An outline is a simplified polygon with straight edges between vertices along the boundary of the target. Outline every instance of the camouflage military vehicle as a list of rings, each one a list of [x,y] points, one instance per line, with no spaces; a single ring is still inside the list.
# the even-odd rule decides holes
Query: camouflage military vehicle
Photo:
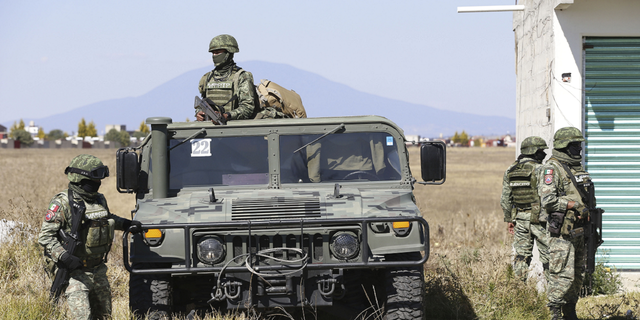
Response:
[[[117,184],[120,192],[136,192],[137,203],[132,213],[143,225],[144,232],[133,234],[125,231],[123,245],[125,266],[130,273],[130,306],[138,314],[166,315],[170,313],[185,314],[200,310],[241,310],[249,308],[266,314],[271,310],[285,310],[290,313],[313,312],[318,316],[353,319],[358,315],[375,315],[383,319],[421,319],[423,315],[423,265],[429,255],[429,228],[419,211],[412,192],[416,179],[412,176],[403,131],[386,118],[375,116],[334,118],[274,119],[234,121],[222,127],[206,122],[173,123],[170,118],[156,117],[147,119],[152,131],[139,148],[121,148],[117,154]],[[445,146],[441,142],[421,145],[422,183],[441,184],[445,178]]]

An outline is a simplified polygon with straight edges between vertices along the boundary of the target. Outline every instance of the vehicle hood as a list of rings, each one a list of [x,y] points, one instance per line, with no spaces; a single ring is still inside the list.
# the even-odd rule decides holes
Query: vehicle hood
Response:
[[[223,190],[215,191],[215,202],[211,201],[212,195],[207,191],[184,192],[175,197],[158,199],[139,199],[135,219],[145,224],[180,223],[191,223],[217,221],[268,220],[307,219],[352,218],[367,216],[414,216],[420,214],[414,202],[410,189],[375,189],[341,188],[336,198],[334,190],[309,190],[281,189],[259,190]]]

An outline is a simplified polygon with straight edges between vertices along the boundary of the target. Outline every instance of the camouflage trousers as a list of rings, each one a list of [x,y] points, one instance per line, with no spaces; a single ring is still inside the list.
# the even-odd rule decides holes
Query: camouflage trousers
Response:
[[[543,264],[544,274],[548,282],[549,244],[549,238],[544,226],[540,223],[530,223],[530,212],[521,211],[517,213],[514,240],[513,246],[516,254],[514,261],[514,271],[517,278],[526,282],[534,245],[534,241],[536,241],[540,258],[540,262]]]
[[[71,274],[68,287],[65,292],[67,301],[71,314],[69,319],[103,319],[110,318],[112,309],[111,295],[111,291],[107,276],[107,266],[102,263],[94,268],[74,270]]]
[[[547,290],[548,300],[549,300],[548,307],[560,307],[568,303],[577,303],[584,276],[585,251],[584,244],[584,238],[580,236],[572,239],[568,237],[560,236],[552,236],[550,239],[550,272]]]

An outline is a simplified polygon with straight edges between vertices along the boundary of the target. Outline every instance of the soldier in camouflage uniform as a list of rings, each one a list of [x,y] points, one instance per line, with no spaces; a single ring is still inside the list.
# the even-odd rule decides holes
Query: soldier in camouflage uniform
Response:
[[[212,71],[206,73],[201,79],[199,83],[199,91],[203,100],[205,100],[209,105],[218,107],[226,120],[249,119],[253,119],[259,111],[259,104],[256,93],[252,74],[237,66],[233,59],[235,53],[239,52],[238,44],[235,38],[230,35],[223,34],[215,37],[211,40],[209,47],[215,67]],[[203,121],[205,115],[203,111],[198,111],[195,118],[199,121]]]
[[[532,136],[523,140],[521,147],[521,154],[518,158],[504,173],[501,201],[501,206],[504,212],[504,220],[508,225],[508,232],[514,235],[514,247],[516,255],[514,262],[514,270],[517,277],[526,282],[529,265],[531,261],[534,241],[536,241],[545,276],[548,279],[549,260],[548,247],[549,239],[546,233],[546,212],[541,206],[537,186],[541,172],[541,164],[546,155],[544,150],[548,148],[546,142],[540,137]]]
[[[578,188],[588,188],[592,182],[589,175],[582,166],[582,142],[585,141],[580,130],[572,127],[565,127],[558,130],[554,136],[554,147],[551,157],[542,168],[543,174],[538,186],[542,204],[549,214],[547,230],[550,237],[550,272],[547,293],[549,300],[548,304],[554,320],[561,319],[578,320],[575,309],[584,275],[585,258],[584,231],[583,227],[589,217],[589,211],[582,199]]]
[[[110,213],[105,197],[98,190],[101,184],[101,180],[109,175],[108,168],[97,158],[91,155],[79,155],[73,159],[65,171],[70,182],[66,190],[55,195],[51,200],[42,225],[38,240],[39,244],[44,247],[45,259],[50,276],[54,276],[59,267],[69,269],[70,277],[65,293],[72,319],[111,318],[111,291],[107,276],[107,267],[105,263],[114,237],[114,230],[127,230],[133,222]],[[68,238],[71,230],[72,213],[68,197],[71,193],[75,203],[84,202],[85,212],[78,234],[80,243],[73,254],[64,250],[62,242],[64,238]],[[134,221],[135,228],[140,228],[140,222]]]

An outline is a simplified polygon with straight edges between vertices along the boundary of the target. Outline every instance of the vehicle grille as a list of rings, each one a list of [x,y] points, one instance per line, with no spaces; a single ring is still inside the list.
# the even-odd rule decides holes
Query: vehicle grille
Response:
[[[328,239],[322,235],[317,233],[315,234],[305,234],[302,238],[302,246],[300,242],[301,239],[299,234],[274,235],[270,236],[264,235],[255,235],[251,237],[251,241],[249,244],[249,237],[243,236],[234,236],[229,239],[232,246],[231,251],[234,257],[251,252],[255,253],[263,250],[275,248],[301,248],[308,253],[312,261],[322,261],[324,252],[323,246]],[[278,258],[284,258],[289,259],[300,258],[299,255],[291,251],[277,251],[268,255]],[[258,261],[264,261],[264,258],[259,258]]]
[[[319,198],[302,198],[290,199],[278,197],[277,198],[261,199],[243,199],[233,200],[232,207],[232,220],[236,221],[243,220],[247,220],[284,219],[313,218],[320,217],[321,214]]]

